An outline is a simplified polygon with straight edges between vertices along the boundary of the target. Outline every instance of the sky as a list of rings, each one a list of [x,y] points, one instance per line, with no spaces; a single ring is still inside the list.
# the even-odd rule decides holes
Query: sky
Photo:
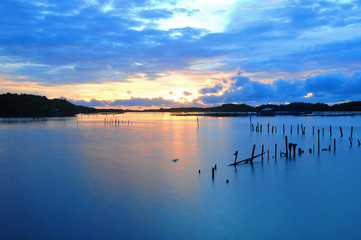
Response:
[[[64,98],[76,104],[84,106],[135,109],[158,107],[203,107],[218,106],[225,103],[245,103],[251,105],[270,104],[286,104],[290,102],[320,102],[333,103],[361,100],[361,0],[292,1],[288,0],[144,0],[61,0],[0,0],[0,93],[24,93],[42,95],[52,98]]]

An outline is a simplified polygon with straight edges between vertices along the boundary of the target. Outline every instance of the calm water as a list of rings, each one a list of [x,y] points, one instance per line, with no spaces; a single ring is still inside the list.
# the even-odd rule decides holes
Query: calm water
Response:
[[[168,114],[128,114],[108,115],[108,119],[119,119],[120,125],[104,125],[104,115],[78,116],[78,120],[36,122],[32,123],[0,123],[0,239],[359,239],[361,232],[361,151],[356,139],[361,138],[361,117],[253,117],[251,122],[263,124],[263,133],[249,132],[249,117],[229,118],[199,118],[199,129],[195,117],[172,117]],[[303,155],[289,158],[281,157],[274,158],[274,145],[278,144],[278,150],[285,151],[285,143],[281,124],[285,124],[289,142],[295,142],[306,151]],[[255,154],[260,154],[262,143],[271,153],[255,160],[253,167],[248,163],[234,167],[227,166],[234,161],[234,152],[238,150],[238,160],[250,157],[253,144],[257,145]],[[317,152],[317,134],[312,135],[312,125],[316,130],[325,128],[324,137],[321,130],[321,149],[332,145],[332,150]],[[306,126],[306,135],[297,135],[297,123]],[[267,133],[266,123],[277,126],[277,133]],[[352,148],[349,141],[350,126],[354,126]],[[211,176],[211,169],[217,163],[217,168],[214,181]],[[343,127],[344,138],[340,138],[339,126]],[[337,141],[336,152],[333,151],[333,138]],[[307,152],[315,145],[316,154]],[[333,127],[333,137],[329,133],[330,123]],[[293,124],[293,135],[289,133]]]

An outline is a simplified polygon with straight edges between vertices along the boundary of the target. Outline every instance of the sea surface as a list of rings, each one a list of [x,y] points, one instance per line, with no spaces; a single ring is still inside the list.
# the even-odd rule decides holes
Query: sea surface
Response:
[[[40,121],[0,121],[0,239],[278,239],[361,239],[361,150],[357,140],[361,138],[361,117],[296,117],[292,116],[215,118],[209,117],[198,117],[176,117],[166,113],[128,113],[104,115],[81,115],[63,120],[56,119]],[[255,159],[253,163],[229,166],[235,159],[234,153],[238,151],[237,161],[250,157],[255,144],[255,155],[260,154],[264,145],[265,154]],[[280,156],[280,151],[285,152],[285,135],[289,142],[297,144],[296,154],[289,157]],[[250,124],[262,124],[262,132],[251,131]],[[318,151],[318,130],[320,130],[320,151]],[[350,143],[351,127],[353,126],[352,147]],[[298,155],[299,146],[305,153]],[[305,126],[305,135],[301,130],[300,125]],[[212,179],[212,169],[216,164],[216,169]],[[344,136],[340,137],[340,125]],[[333,133],[330,137],[330,124]],[[275,143],[277,150],[275,157]]]

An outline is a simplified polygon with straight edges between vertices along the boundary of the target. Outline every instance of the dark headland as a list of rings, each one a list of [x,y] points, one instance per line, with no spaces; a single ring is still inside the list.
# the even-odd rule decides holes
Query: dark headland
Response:
[[[6,118],[13,117],[19,118],[26,117],[31,117],[35,118],[44,117],[70,117],[80,113],[91,113],[112,112],[123,113],[124,111],[120,109],[98,109],[89,107],[79,106],[75,105],[64,99],[49,99],[45,96],[41,96],[28,94],[15,94],[8,93],[0,95],[0,117]]]
[[[227,116],[256,115],[305,115],[309,114],[318,115],[354,115],[361,114],[361,101],[348,102],[331,105],[324,103],[309,103],[299,102],[277,105],[271,104],[256,106],[252,106],[244,104],[224,104],[220,106],[204,108],[202,107],[190,107],[168,108],[150,109],[138,111],[118,109],[100,109],[89,107],[75,105],[64,99],[49,99],[44,96],[25,94],[15,94],[8,93],[0,95],[0,117],[51,117],[74,116],[80,113],[98,113],[111,112],[115,113],[134,112],[169,112],[175,115],[192,115],[215,116]]]

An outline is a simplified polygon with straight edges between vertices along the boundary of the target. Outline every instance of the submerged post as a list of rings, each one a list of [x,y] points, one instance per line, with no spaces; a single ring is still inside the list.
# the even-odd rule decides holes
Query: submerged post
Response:
[[[299,135],[299,124],[297,124],[297,135]]]
[[[351,137],[349,137],[350,145],[351,148],[352,146],[352,141]]]
[[[292,126],[291,124],[290,131],[291,136],[292,134]]]
[[[283,134],[285,134],[285,125],[283,123]]]
[[[351,131],[350,138],[354,137],[353,136],[353,126],[351,126]]]
[[[275,144],[275,159],[277,159],[277,144]]]
[[[254,143],[253,147],[252,154],[251,158],[250,163],[253,164],[254,156],[255,149],[256,145]]]
[[[340,131],[341,137],[343,137],[342,128],[340,125]]]
[[[332,126],[330,125],[329,129],[330,133],[330,138],[332,135]]]
[[[318,154],[320,151],[320,131],[318,128]]]
[[[314,125],[313,127],[313,136],[314,134]]]
[[[235,158],[235,163],[234,161],[236,167],[237,158],[238,154],[238,152],[237,150],[234,154]]]
[[[336,138],[334,138],[334,153],[336,150]]]
[[[322,128],[322,136],[324,136],[324,128]]]
[[[285,140],[286,150],[286,157],[288,157],[288,141],[287,136],[285,136]]]
[[[264,145],[262,143],[262,152],[260,153],[265,153],[264,152]],[[264,158],[263,155],[263,154],[262,155],[262,163]]]

